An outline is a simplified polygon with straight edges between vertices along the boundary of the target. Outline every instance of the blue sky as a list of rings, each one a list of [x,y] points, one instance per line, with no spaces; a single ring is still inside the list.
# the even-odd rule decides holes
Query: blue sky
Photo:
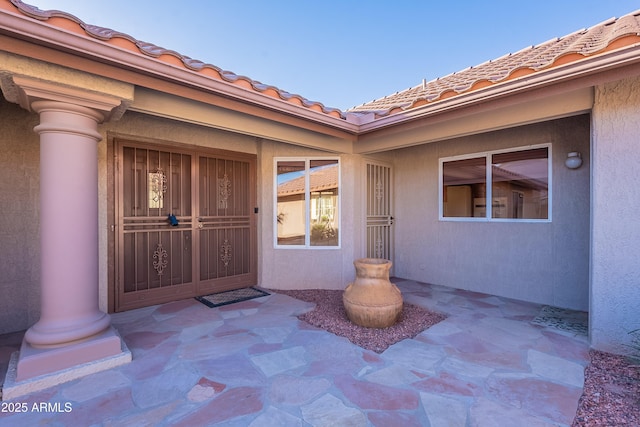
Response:
[[[117,30],[137,38],[236,73],[342,110],[418,85],[424,79],[431,80],[525,48],[640,9],[639,0],[584,0],[488,1],[320,0],[173,0],[23,0],[43,10],[56,9],[71,13],[87,23]]]

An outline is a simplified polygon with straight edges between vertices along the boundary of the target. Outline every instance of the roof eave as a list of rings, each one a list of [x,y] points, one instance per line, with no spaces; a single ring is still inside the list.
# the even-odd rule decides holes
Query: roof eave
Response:
[[[640,63],[640,44],[634,44],[627,47],[549,69],[536,72],[531,74],[483,88],[464,93],[442,100],[377,119],[360,125],[360,133],[362,134],[401,124],[437,114],[446,113],[455,110],[525,92],[591,75],[608,71],[634,64]]]
[[[159,79],[171,81],[209,92],[238,101],[307,120],[355,134],[359,129],[358,121],[350,118],[351,114],[347,114],[347,118],[339,118],[272,97],[229,83],[211,78],[194,71],[184,68],[116,46],[42,22],[36,21],[32,18],[9,12],[0,9],[0,31],[32,42],[68,52],[103,63],[107,63],[144,73]]]
[[[556,67],[538,71],[531,74],[460,94],[449,98],[376,119],[374,113],[345,113],[341,118],[252,90],[204,75],[188,68],[176,65],[81,34],[16,13],[0,9],[0,32],[34,43],[102,63],[143,74],[148,76],[233,100],[239,103],[308,121],[353,135],[364,134],[401,124],[530,91],[640,62],[639,43]]]

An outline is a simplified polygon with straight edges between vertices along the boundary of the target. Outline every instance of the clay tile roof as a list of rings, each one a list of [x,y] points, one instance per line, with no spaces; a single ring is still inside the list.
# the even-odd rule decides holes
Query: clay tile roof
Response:
[[[484,63],[419,85],[397,93],[352,108],[347,112],[373,112],[378,118],[390,115],[423,105],[520,77],[556,67],[616,49],[640,44],[640,10],[617,19],[611,19],[588,29],[581,30],[560,38],[554,39]]]
[[[336,108],[329,108],[320,103],[234,73],[153,44],[138,40],[129,35],[106,28],[87,24],[72,14],[56,10],[43,11],[20,0],[9,0],[22,14],[72,32],[91,37],[109,44],[176,66],[182,67],[211,79],[243,88],[250,91],[329,116],[346,120],[348,114],[373,114],[375,118],[381,118],[421,106],[528,75],[557,67],[617,49],[640,44],[640,10],[616,19],[611,19],[590,28],[539,44],[428,82],[424,81],[418,86],[357,106],[344,112]]]
[[[238,75],[230,71],[223,70],[214,65],[190,58],[175,51],[136,39],[130,35],[107,28],[88,24],[70,13],[57,10],[50,10],[44,11],[34,6],[26,4],[19,0],[9,0],[22,14],[30,17],[73,32],[84,34],[109,44],[115,45],[171,64],[181,66],[214,79],[251,90],[261,94],[303,107],[320,113],[339,118],[345,119],[345,115],[340,109],[327,107],[319,102],[309,100],[299,95],[289,93],[274,86],[266,85],[244,76]]]
[[[310,191],[317,192],[337,188],[338,184],[338,168],[337,164],[331,164],[313,170],[310,175]],[[303,176],[284,182],[278,185],[278,196],[303,194],[305,189],[305,177]]]

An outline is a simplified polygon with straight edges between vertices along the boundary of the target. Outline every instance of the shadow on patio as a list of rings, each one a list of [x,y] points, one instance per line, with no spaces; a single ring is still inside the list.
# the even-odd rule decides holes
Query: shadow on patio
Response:
[[[415,426],[428,425],[571,425],[582,392],[584,367],[588,364],[588,341],[575,318],[565,326],[545,318],[551,316],[539,305],[394,278],[406,302],[446,314],[448,318],[413,338],[399,342],[380,354],[357,347],[347,340],[301,322],[296,316],[311,309],[312,305],[272,291],[270,296],[212,309],[192,299],[112,315],[112,320],[134,356],[131,364],[100,372],[11,402],[26,403],[27,413],[0,413],[0,425],[222,425],[228,426],[337,425]],[[23,334],[0,335],[0,378],[4,376],[10,354],[18,349]],[[50,404],[42,413],[32,409],[43,402]]]

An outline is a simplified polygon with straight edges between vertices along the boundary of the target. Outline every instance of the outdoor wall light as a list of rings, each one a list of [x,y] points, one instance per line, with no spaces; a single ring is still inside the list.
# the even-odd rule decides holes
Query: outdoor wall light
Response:
[[[569,152],[567,156],[567,158],[565,162],[566,167],[570,169],[575,169],[579,168],[582,164],[581,152]]]

